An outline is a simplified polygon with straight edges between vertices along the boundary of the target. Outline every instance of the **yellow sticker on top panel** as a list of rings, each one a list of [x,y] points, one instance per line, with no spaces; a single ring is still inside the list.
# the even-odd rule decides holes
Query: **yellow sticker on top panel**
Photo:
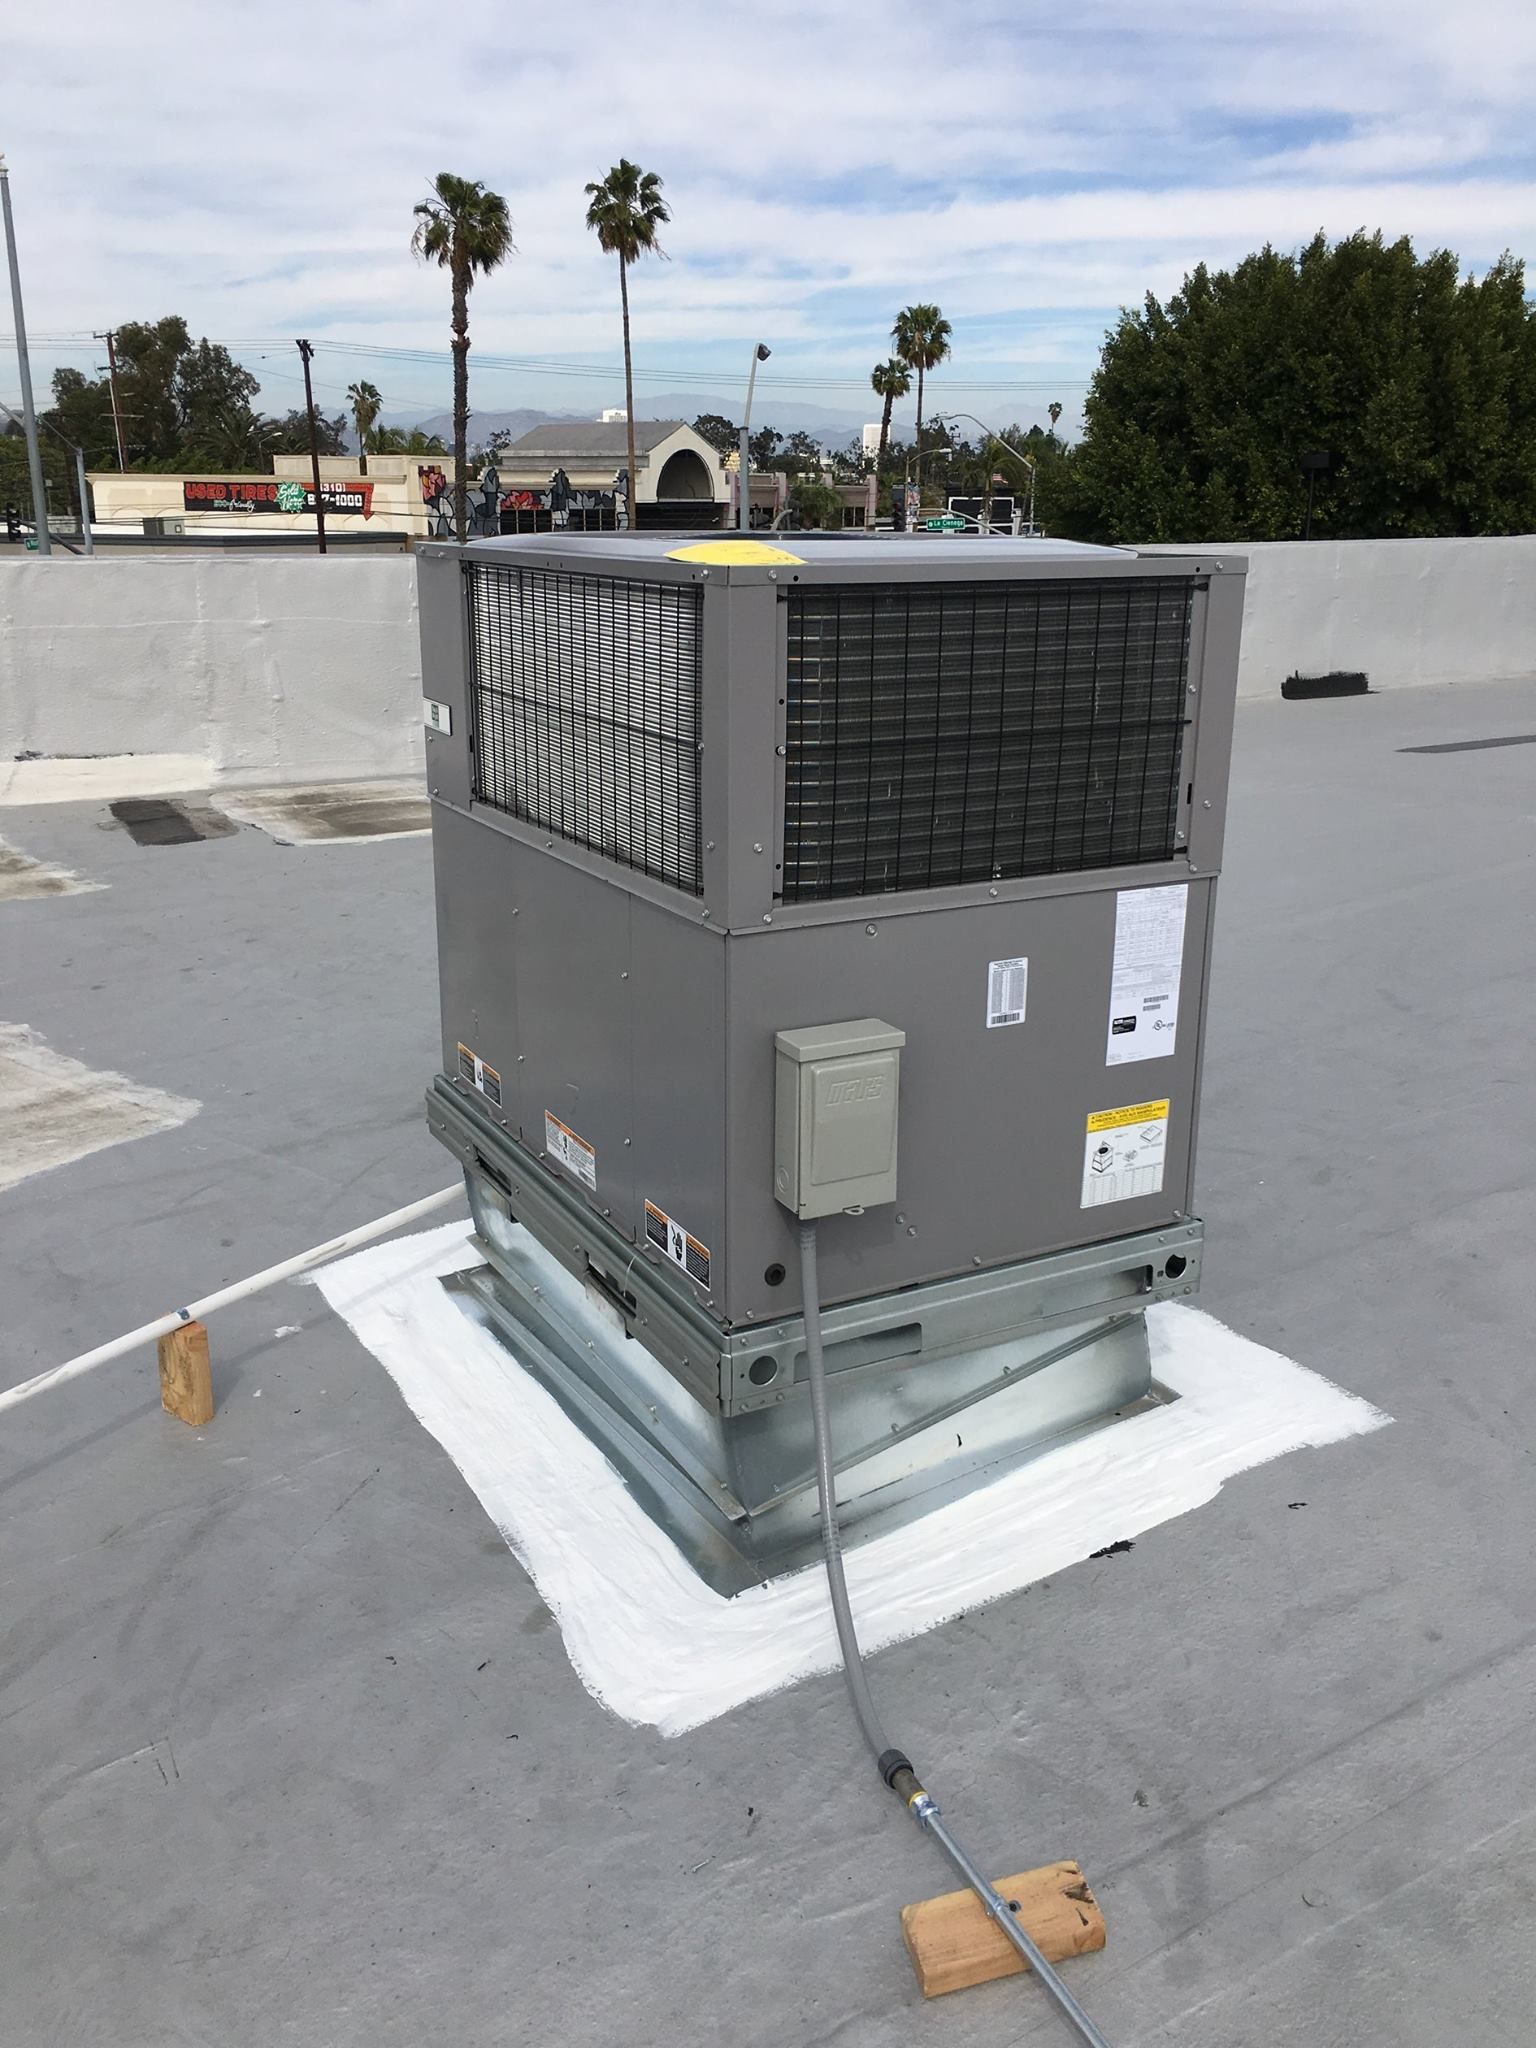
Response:
[[[804,559],[767,543],[747,538],[740,538],[696,543],[668,552],[668,559],[712,565],[803,564]]]

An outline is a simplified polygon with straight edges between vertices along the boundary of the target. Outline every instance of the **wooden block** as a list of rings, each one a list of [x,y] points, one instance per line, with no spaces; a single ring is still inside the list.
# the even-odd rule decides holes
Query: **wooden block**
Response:
[[[201,1322],[191,1321],[161,1336],[158,1341],[159,1373],[163,1408],[192,1427],[210,1423],[214,1415],[207,1330]]]
[[[902,1930],[924,1997],[931,1997],[1027,1970],[1027,1965],[1003,1932],[990,1919],[974,1893],[967,1889],[940,1895],[901,1909]],[[994,1881],[1003,1899],[1018,1903],[1017,1919],[1048,1961],[1053,1963],[1106,1946],[1106,1927],[1101,1911],[1076,1862],[1065,1861]]]

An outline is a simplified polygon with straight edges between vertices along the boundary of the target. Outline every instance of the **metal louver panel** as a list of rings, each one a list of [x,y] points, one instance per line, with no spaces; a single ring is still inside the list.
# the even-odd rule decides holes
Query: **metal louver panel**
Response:
[[[469,584],[474,798],[694,895],[701,893],[699,778],[699,593],[696,587],[474,563],[466,565]]]
[[[805,587],[789,593],[783,897],[787,901],[872,894],[1168,860],[1175,852],[1192,598],[1188,578],[1119,579]]]

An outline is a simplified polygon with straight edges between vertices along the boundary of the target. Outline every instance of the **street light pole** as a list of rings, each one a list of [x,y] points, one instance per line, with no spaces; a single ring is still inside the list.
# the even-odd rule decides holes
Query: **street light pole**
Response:
[[[768,360],[772,351],[764,344],[759,342],[754,345],[749,374],[744,419],[739,436],[738,511],[738,529],[743,532],[750,532],[750,423],[758,362]]]
[[[1034,461],[977,417],[966,412],[956,412],[947,414],[937,414],[932,417],[938,421],[966,419],[974,423],[1025,466],[1029,476],[1026,523],[1032,530],[1034,525],[1034,502],[1036,467]]]
[[[0,155],[0,202],[7,250],[26,444],[38,554],[51,555],[46,488],[42,467],[32,386],[7,165]]]
[[[296,342],[303,363],[307,418],[317,525],[317,551],[323,556],[327,551],[324,508],[321,486],[317,430],[311,382],[311,362],[314,346],[307,340],[301,339]]]

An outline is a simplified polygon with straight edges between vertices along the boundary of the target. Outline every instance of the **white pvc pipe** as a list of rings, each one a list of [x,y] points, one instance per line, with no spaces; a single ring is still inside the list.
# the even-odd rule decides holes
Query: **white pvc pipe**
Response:
[[[462,1181],[193,1302],[0,1393],[0,1411],[18,1405],[44,1391],[86,1373],[181,1326],[405,1226],[441,1208],[465,1192]]]

